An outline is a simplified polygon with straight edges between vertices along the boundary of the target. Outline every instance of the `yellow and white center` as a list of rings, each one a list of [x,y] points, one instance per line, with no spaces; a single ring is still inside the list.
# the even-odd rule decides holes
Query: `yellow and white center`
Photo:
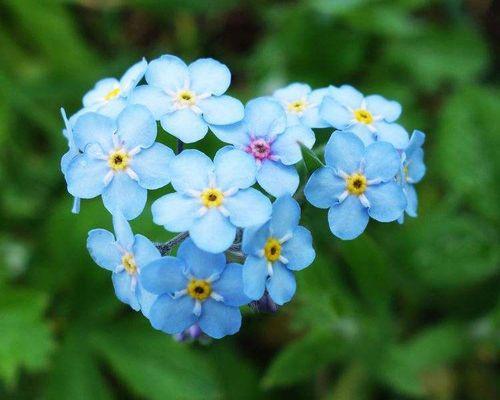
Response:
[[[206,189],[200,194],[202,204],[206,207],[208,208],[217,207],[221,205],[224,199],[224,194],[219,190],[215,188],[208,188],[210,189]]]
[[[108,92],[104,97],[105,100],[108,101],[109,101],[115,98],[120,94],[121,90],[119,87],[117,87]]]
[[[188,284],[186,289],[188,294],[194,299],[199,301],[203,301],[207,299],[212,293],[212,289],[210,281],[199,279],[191,279]]]
[[[113,151],[109,155],[108,160],[108,164],[112,170],[116,171],[120,171],[125,169],[127,168],[130,161],[130,156],[127,152],[122,149],[121,149]]]
[[[193,92],[189,90],[182,90],[177,93],[176,98],[176,102],[180,105],[185,107],[189,107],[195,105],[196,103],[196,94]]]
[[[357,121],[361,123],[366,124],[368,125],[372,123],[374,119],[373,116],[368,110],[364,109],[358,109],[354,111],[354,116]]]
[[[354,173],[346,178],[346,188],[349,193],[355,195],[362,195],[365,191],[367,187],[367,180],[365,176],[359,173]]]
[[[305,111],[307,107],[307,102],[304,100],[295,100],[295,101],[288,103],[287,108],[288,112],[299,114]]]
[[[137,271],[137,266],[134,258],[132,254],[128,253],[125,253],[122,258],[121,262],[126,271],[129,275],[135,275]]]
[[[282,246],[279,240],[275,239],[277,238],[269,237],[264,247],[264,255],[269,262],[273,262],[279,259],[281,255],[281,252]]]

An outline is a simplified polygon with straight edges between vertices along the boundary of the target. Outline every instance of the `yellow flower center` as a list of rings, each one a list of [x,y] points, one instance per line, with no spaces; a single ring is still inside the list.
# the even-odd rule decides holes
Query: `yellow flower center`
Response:
[[[135,262],[135,260],[132,254],[128,253],[126,253],[122,258],[121,262],[124,267],[126,271],[129,275],[133,275],[136,274],[137,270],[137,266]]]
[[[209,208],[213,207],[217,207],[221,205],[223,201],[224,197],[223,193],[220,190],[212,188],[211,189],[207,189],[202,192],[201,197],[201,198],[203,205]]]
[[[367,180],[365,176],[361,174],[357,173],[356,173],[346,178],[346,187],[349,193],[356,195],[360,195],[364,193],[366,189],[367,185]]]
[[[307,105],[305,101],[301,100],[297,100],[288,104],[287,108],[289,112],[297,113],[301,113],[302,112],[306,109]]]
[[[107,101],[109,101],[115,98],[120,94],[121,90],[120,88],[115,88],[106,94],[104,98]]]
[[[196,97],[194,93],[188,90],[183,90],[177,93],[177,100],[180,104],[188,106],[194,105],[196,102]]]
[[[190,296],[195,299],[201,301],[206,300],[210,296],[212,292],[212,288],[210,282],[205,280],[197,279],[191,279],[187,286],[187,291]]]
[[[109,155],[108,160],[108,164],[112,169],[116,171],[123,170],[127,167],[130,160],[130,157],[127,152],[126,152],[122,149],[113,152]]]
[[[365,124],[370,124],[373,122],[373,118],[372,114],[368,111],[364,109],[358,109],[354,111],[354,113],[355,119],[359,122]]]
[[[279,259],[281,254],[281,249],[282,247],[279,241],[275,238],[270,237],[267,241],[264,247],[264,254],[268,261],[274,262],[275,261]]]

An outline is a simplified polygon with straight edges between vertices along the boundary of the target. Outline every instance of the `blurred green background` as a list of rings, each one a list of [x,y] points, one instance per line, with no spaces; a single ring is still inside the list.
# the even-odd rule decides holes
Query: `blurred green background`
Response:
[[[76,1],[0,0],[0,399],[338,399],[500,399],[500,232],[500,181],[499,4],[486,0],[372,0],[247,1],[225,0],[82,0]],[[82,95],[101,77],[118,76],[144,55],[150,60],[164,53],[174,53],[189,61],[207,55],[227,63],[234,75],[230,92],[245,101],[293,81],[307,82],[314,87],[351,83],[366,93],[379,93],[404,104],[402,122],[410,132],[416,127],[427,133],[426,152],[428,174],[419,186],[420,216],[402,225],[371,223],[366,233],[356,241],[342,242],[329,233],[325,212],[304,205],[302,223],[312,230],[319,256],[311,267],[297,274],[299,287],[295,299],[276,314],[257,314],[247,309],[241,333],[205,346],[180,344],[151,328],[146,320],[115,299],[109,274],[93,264],[85,249],[87,230],[98,227],[110,228],[110,218],[99,200],[83,202],[80,216],[70,214],[71,203],[59,169],[59,158],[66,149],[59,109],[63,105],[70,114],[79,110]],[[152,224],[149,206],[132,227],[156,241],[168,239],[168,233]],[[222,145],[211,135],[197,145],[211,154]],[[324,143],[332,130],[318,130],[318,143]],[[150,200],[171,190],[169,186],[149,196]],[[160,140],[174,144],[163,132]]]

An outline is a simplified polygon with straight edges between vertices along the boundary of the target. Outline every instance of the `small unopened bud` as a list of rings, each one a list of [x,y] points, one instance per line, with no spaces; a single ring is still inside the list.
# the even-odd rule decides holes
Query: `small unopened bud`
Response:
[[[259,300],[251,302],[250,305],[254,311],[264,313],[274,313],[278,310],[279,306],[274,302],[268,292],[266,291],[263,296]]]

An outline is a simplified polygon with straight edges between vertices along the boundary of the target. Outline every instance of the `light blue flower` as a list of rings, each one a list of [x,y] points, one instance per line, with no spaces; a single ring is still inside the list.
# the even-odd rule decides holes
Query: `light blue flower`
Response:
[[[293,271],[302,270],[311,264],[315,257],[315,252],[312,246],[312,238],[310,233],[306,228],[299,226],[300,208],[297,202],[291,197],[287,195],[276,200],[273,205],[273,212],[270,221],[260,227],[248,228],[244,230],[242,249],[247,256],[243,268],[243,279],[244,293],[252,299],[257,300],[263,296],[266,289],[274,302],[281,306],[292,299],[296,289],[296,283]]]
[[[64,176],[67,171],[70,163],[80,152],[77,147],[74,141],[73,134],[73,130],[71,125],[67,117],[65,110],[62,107],[60,110],[65,126],[63,130],[63,134],[68,142],[68,151],[62,156],[60,164],[61,170]],[[74,196],[72,211],[74,214],[78,214],[80,210],[80,198]]]
[[[203,138],[208,130],[208,126],[233,124],[243,119],[243,106],[239,100],[224,94],[230,85],[231,77],[229,69],[223,64],[213,59],[199,59],[187,66],[180,58],[170,55],[165,55],[149,63],[145,77],[148,84],[137,87],[131,95],[130,102],[147,106],[166,131],[186,143],[193,143]]]
[[[256,189],[250,188],[255,182],[255,164],[251,156],[240,150],[226,148],[219,151],[212,162],[209,157],[197,150],[186,150],[174,158],[170,164],[171,181],[176,192],[168,194],[155,201],[152,206],[153,220],[156,224],[163,225],[168,231],[175,232],[189,231],[190,237],[199,248],[205,251],[216,253],[224,251],[230,247],[235,238],[237,227],[244,228],[266,222],[271,214],[271,204],[268,198]]]
[[[309,85],[301,83],[292,83],[284,88],[278,89],[273,93],[273,97],[279,101],[287,115],[287,122],[288,126],[302,124],[311,128],[322,128],[327,127],[330,125],[319,116],[319,108],[323,99],[329,92],[329,88],[322,88],[313,91]]]
[[[424,159],[424,152],[422,146],[425,140],[425,135],[422,131],[415,130],[412,134],[408,146],[401,155],[401,169],[397,179],[401,184],[407,200],[407,206],[405,210],[410,217],[416,217],[417,215],[418,199],[414,184],[418,183],[425,175],[426,169],[423,159]],[[404,213],[398,221],[402,224],[404,221]]]
[[[408,134],[402,126],[395,123],[401,113],[401,107],[399,103],[387,100],[381,96],[377,95],[372,95],[365,97],[353,87],[348,85],[344,85],[338,88],[331,86],[329,95],[325,96],[320,109],[320,113],[321,117],[338,130],[347,130],[354,133],[363,141],[366,146],[376,141],[385,141],[390,143],[397,149],[402,149],[406,147],[409,139]]]
[[[85,94],[83,98],[83,109],[70,119],[75,122],[77,117],[87,112],[95,112],[115,119],[121,111],[125,108],[128,103],[128,97],[132,91],[143,77],[146,71],[148,64],[144,58],[127,70],[120,80],[113,78],[105,78],[97,82],[94,88]]]
[[[381,222],[389,222],[398,219],[406,209],[406,199],[401,187],[394,178],[400,169],[400,156],[391,144],[384,142],[375,142],[365,148],[363,143],[354,133],[337,131],[332,135],[325,148],[326,167],[319,168],[311,176],[304,190],[306,198],[310,203],[319,208],[329,208],[328,218],[331,231],[336,236],[345,240],[354,239],[364,231],[370,217]]]
[[[141,213],[145,206],[148,189],[157,189],[169,183],[168,165],[174,152],[163,144],[155,143],[157,126],[153,116],[143,105],[129,105],[120,114],[116,121],[96,113],[87,113],[79,117],[73,129],[75,146],[83,153],[73,158],[69,164],[65,175],[69,193],[76,197],[87,199],[101,195],[105,206],[112,213],[122,212],[127,219],[133,219]]]
[[[177,257],[167,256],[153,262],[146,266],[141,273],[140,280],[144,288],[159,296],[151,308],[149,318],[153,327],[169,334],[178,334],[195,324],[206,334],[216,339],[239,332],[241,324],[241,315],[239,307],[248,303],[249,299],[243,294],[242,273],[242,265],[234,263],[226,264],[226,259],[224,253],[214,254],[205,252],[196,247],[191,240],[187,239],[180,246],[177,253]]]
[[[309,148],[313,146],[315,139],[314,132],[309,128],[303,125],[298,125],[287,127],[287,117],[281,105],[275,100],[271,98],[261,97],[248,102],[245,108],[245,117],[241,122],[228,126],[215,126],[211,128],[220,140],[229,143],[253,156],[257,169],[257,181],[263,189],[275,197],[279,197],[286,194],[292,195],[297,190],[299,183],[299,177],[294,165],[302,159],[300,143]]]
[[[113,223],[115,235],[105,229],[95,229],[88,232],[87,247],[92,258],[99,266],[112,272],[112,279],[116,295],[122,302],[129,305],[136,311],[141,310],[146,317],[157,296],[143,288],[140,282],[140,275],[144,267],[155,260],[160,259],[161,255],[152,242],[145,237],[138,234],[134,235],[126,219],[121,214],[114,214]]]

